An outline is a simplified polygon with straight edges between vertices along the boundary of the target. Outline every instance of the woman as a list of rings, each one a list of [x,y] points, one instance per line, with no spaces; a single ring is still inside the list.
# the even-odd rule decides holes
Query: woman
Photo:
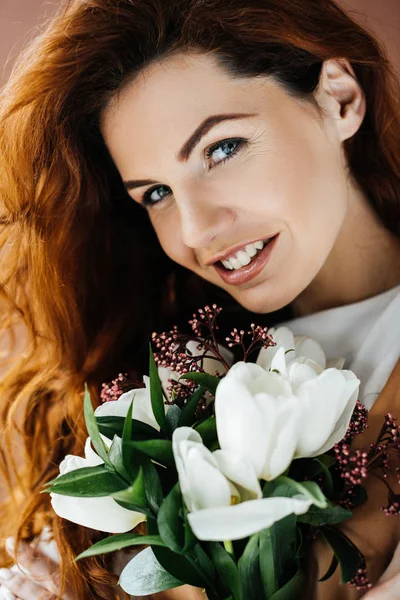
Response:
[[[122,371],[137,379],[147,370],[147,344],[151,332],[182,321],[206,301],[216,301],[225,307],[226,324],[255,321],[268,326],[345,308],[378,299],[380,312],[396,299],[400,277],[400,172],[398,83],[380,45],[330,0],[168,0],[78,0],[64,4],[45,30],[22,55],[2,95],[0,128],[2,221],[0,278],[4,303],[3,338],[17,333],[24,346],[9,359],[1,386],[2,416],[6,434],[1,463],[12,496],[2,507],[1,537],[15,536],[30,541],[49,523],[62,557],[60,570],[41,561],[32,568],[32,551],[23,545],[19,561],[37,582],[10,571],[2,572],[1,585],[21,599],[39,597],[43,589],[62,599],[118,598],[110,555],[74,563],[73,558],[102,535],[60,519],[52,513],[47,494],[39,494],[45,482],[57,475],[59,462],[68,453],[81,454],[86,436],[82,410],[82,391],[85,380],[97,404],[101,385]],[[383,577],[389,578],[389,592],[377,585],[369,598],[395,598],[397,569],[394,561]],[[379,382],[382,387],[400,353],[392,336],[384,337],[390,357]],[[198,593],[186,589],[164,594],[167,598]],[[25,450],[17,466],[14,444]],[[12,564],[8,553],[3,553],[3,565]]]

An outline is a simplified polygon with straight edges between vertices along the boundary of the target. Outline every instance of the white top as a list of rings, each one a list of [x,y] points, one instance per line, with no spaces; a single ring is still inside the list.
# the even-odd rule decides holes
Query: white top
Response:
[[[314,339],[320,343],[328,359],[341,356],[346,359],[343,368],[353,371],[360,380],[359,398],[369,410],[386,383],[400,355],[400,284],[393,288],[368,299],[354,303],[321,311],[279,323],[276,327],[286,325],[296,335],[305,335]]]

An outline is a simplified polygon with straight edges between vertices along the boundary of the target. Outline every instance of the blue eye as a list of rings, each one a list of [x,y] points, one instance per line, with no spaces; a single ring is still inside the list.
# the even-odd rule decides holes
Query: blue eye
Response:
[[[218,150],[219,157],[221,159],[216,161],[216,165],[218,165],[225,162],[229,159],[236,155],[240,147],[247,141],[241,138],[234,138],[232,139],[224,140],[217,143],[210,147],[206,152],[207,158],[211,158],[214,153]],[[224,152],[228,154],[225,158],[223,156]]]
[[[154,205],[160,203],[167,194],[161,194],[161,197],[157,198],[153,198],[153,192],[157,192],[158,194],[159,190],[171,189],[167,187],[169,186],[161,185],[163,186],[154,187],[150,189],[144,194],[143,199],[143,205],[147,207],[148,206]]]
[[[218,150],[218,157],[220,160],[213,159],[214,164],[211,169],[226,162],[228,160],[233,157],[238,153],[240,148],[246,144],[248,140],[241,138],[234,138],[230,139],[224,140],[214,144],[206,150],[206,157],[211,158]],[[150,207],[160,203],[168,194],[159,193],[159,190],[166,190],[164,189],[172,190],[168,186],[162,185],[148,189],[143,196],[142,204],[146,207],[150,206]],[[153,192],[157,192],[158,198],[153,197]],[[228,155],[224,157],[224,153]]]

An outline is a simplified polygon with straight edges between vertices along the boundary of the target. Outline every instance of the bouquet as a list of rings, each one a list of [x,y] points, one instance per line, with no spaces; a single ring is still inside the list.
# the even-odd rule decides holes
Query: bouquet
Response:
[[[84,457],[68,455],[60,465],[60,476],[46,484],[44,491],[50,493],[55,513],[76,523],[112,534],[81,553],[75,560],[136,546],[145,546],[124,568],[117,583],[130,595],[145,596],[185,584],[204,588],[209,600],[282,600],[300,597],[307,580],[307,558],[316,535],[321,535],[333,549],[333,562],[322,579],[330,577],[340,564],[341,580],[360,589],[369,587],[363,554],[338,527],[367,496],[362,483],[371,470],[388,471],[392,454],[400,450],[399,429],[392,414],[387,415],[377,442],[364,452],[352,449],[351,440],[367,428],[367,411],[357,399],[360,382],[353,372],[343,369],[343,358],[327,361],[320,344],[309,338],[295,335],[286,327],[268,329],[252,324],[248,332],[233,330],[222,346],[217,340],[219,308],[215,305],[199,310],[190,322],[192,335],[184,335],[175,328],[169,332],[153,335],[154,355],[150,345],[149,377],[144,376],[144,387],[126,391],[127,380],[121,375],[109,386],[103,385],[102,404],[94,412],[87,387],[84,396],[84,412],[88,435]],[[387,514],[400,514],[400,504],[387,483],[389,495]],[[234,362],[231,348],[241,352],[242,360]],[[137,525],[145,521],[145,533],[134,532]]]

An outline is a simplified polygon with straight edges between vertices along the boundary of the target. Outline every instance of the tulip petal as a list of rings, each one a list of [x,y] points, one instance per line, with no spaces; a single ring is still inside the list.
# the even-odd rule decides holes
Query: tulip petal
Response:
[[[296,457],[310,456],[319,450],[334,431],[337,420],[345,408],[350,397],[346,392],[346,380],[341,371],[333,369],[327,369],[319,376],[300,385],[296,392],[302,406],[300,426]]]
[[[131,390],[123,394],[115,401],[106,402],[95,409],[94,413],[96,417],[113,416],[125,417],[133,398],[132,418],[147,424],[158,431],[160,428],[154,416],[152,408],[149,390],[145,387]]]
[[[326,359],[325,354],[320,344],[315,340],[302,335],[297,335],[299,336],[295,336],[295,348],[297,357],[306,357],[313,360],[315,362],[323,369],[327,368],[326,367]]]
[[[146,518],[143,514],[125,509],[116,503],[112,497],[85,498],[75,497],[54,493],[50,493],[53,509],[59,516],[79,525],[110,533],[123,533],[129,531]],[[68,454],[60,464],[60,474],[62,475],[80,468],[96,466],[103,464],[103,460],[92,450],[90,436],[85,441],[85,458]],[[111,440],[102,435],[101,436],[108,448],[112,444]]]
[[[215,412],[218,438],[221,449],[234,453],[238,453],[248,460],[253,466],[255,474],[258,478],[264,463],[264,459],[269,447],[268,432],[262,411],[258,407],[246,386],[240,380],[227,376],[218,384],[215,400]]]
[[[111,533],[122,533],[130,531],[147,518],[143,514],[126,509],[120,506],[110,497],[88,498],[71,497],[53,493],[50,493],[52,506],[57,515],[74,523],[100,531]]]
[[[287,377],[287,368],[285,350],[284,346],[280,346],[276,352],[274,356],[271,361],[271,368],[270,366],[271,371],[278,371],[282,376]]]
[[[351,395],[346,406],[336,423],[334,430],[323,445],[312,453],[310,456],[317,456],[326,452],[330,449],[337,443],[343,439],[346,434],[358,397],[360,380],[356,377],[354,373],[350,371],[343,370],[341,372],[347,380],[347,393]]]
[[[205,456],[202,450],[209,452],[207,448],[190,442],[182,442],[182,444],[191,444],[186,453],[185,467],[187,483],[188,481],[190,499],[188,508],[191,510],[199,510],[213,507],[230,505],[231,500],[231,488],[227,479],[208,459],[213,458],[211,451],[209,457]]]
[[[223,450],[217,450],[212,453],[218,464],[220,471],[230,480],[240,487],[241,497],[242,500],[248,500],[262,497],[262,491],[253,467],[249,461],[238,453],[233,453]]]
[[[289,367],[288,371],[288,375],[294,394],[297,390],[301,384],[306,382],[317,377],[319,373],[313,368],[314,364],[318,369],[319,367],[318,363],[313,363],[308,359],[304,358],[304,362],[297,359],[292,362]]]
[[[293,397],[285,402],[282,401],[279,413],[279,422],[286,424],[282,427],[276,426],[274,433],[274,441],[270,443],[273,449],[268,464],[265,469],[263,476],[267,481],[274,479],[283,473],[289,466],[292,461],[296,449],[299,432],[299,423],[300,419],[299,408],[299,404],[297,398]]]
[[[181,490],[185,503],[190,511],[213,506],[230,505],[232,492],[230,484],[224,475],[219,471],[217,461],[213,455],[203,444],[200,434],[190,427],[179,427],[174,432],[172,438],[173,452],[178,473]]]
[[[290,383],[283,374],[277,373],[272,371],[268,372],[263,371],[257,378],[256,377],[250,386],[248,386],[249,391],[252,395],[261,394],[265,394],[275,398],[282,397],[290,397],[292,394],[292,387]]]
[[[283,346],[285,351],[291,349],[295,350],[295,339],[293,334],[288,327],[281,327],[277,328],[269,328],[268,335],[271,335],[276,345],[261,349],[255,363],[268,372],[271,367],[272,361],[279,347]],[[290,352],[285,356],[295,355],[295,352]]]
[[[242,539],[270,526],[290,514],[302,514],[308,511],[313,501],[305,497],[290,498],[284,497],[274,497],[248,501],[240,504],[224,507],[211,508],[189,513],[188,518],[191,527],[196,537],[201,540],[212,541],[237,540]]]

